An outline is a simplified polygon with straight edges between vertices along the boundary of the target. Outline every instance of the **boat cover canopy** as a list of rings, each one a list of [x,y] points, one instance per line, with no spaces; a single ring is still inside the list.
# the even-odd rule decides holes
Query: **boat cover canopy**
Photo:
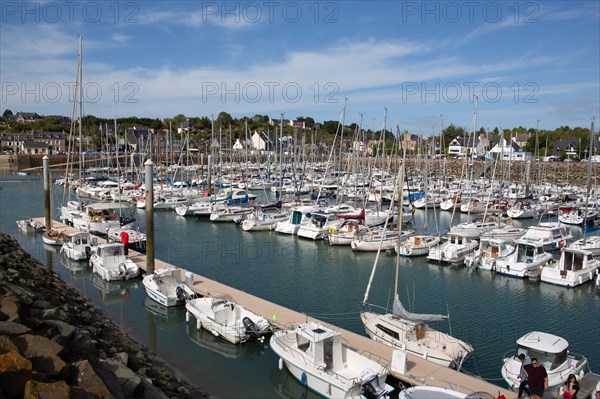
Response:
[[[431,314],[425,314],[413,313],[406,310],[400,301],[399,297],[396,297],[393,304],[393,314],[407,320],[415,322],[440,321],[447,317],[443,315]]]

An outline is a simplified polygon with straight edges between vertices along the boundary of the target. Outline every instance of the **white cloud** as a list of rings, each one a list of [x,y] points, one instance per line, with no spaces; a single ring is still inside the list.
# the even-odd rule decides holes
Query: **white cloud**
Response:
[[[111,35],[112,40],[118,43],[125,43],[129,41],[131,37],[123,34],[119,32],[116,32]]]

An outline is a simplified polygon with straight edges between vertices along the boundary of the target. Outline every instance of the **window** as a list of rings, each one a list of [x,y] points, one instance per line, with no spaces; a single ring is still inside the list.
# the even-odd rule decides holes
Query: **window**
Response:
[[[384,333],[388,335],[397,340],[399,340],[399,333],[391,329],[380,324],[376,324],[376,327]]]

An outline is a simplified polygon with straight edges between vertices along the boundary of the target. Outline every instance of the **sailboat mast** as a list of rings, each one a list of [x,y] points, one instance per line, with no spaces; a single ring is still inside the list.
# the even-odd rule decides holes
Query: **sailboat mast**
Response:
[[[403,150],[402,163],[400,169],[400,181],[398,189],[398,194],[397,198],[398,204],[398,247],[401,241],[402,225],[402,216],[403,194],[403,190],[405,175],[406,146],[403,146]],[[400,262],[400,255],[399,251],[396,251],[396,268],[395,275],[394,294],[394,298],[397,299],[398,297],[399,270]]]
[[[587,233],[587,228],[586,224],[588,211],[589,197],[591,189],[592,160],[593,150],[593,145],[594,127],[595,115],[591,122],[590,134],[588,154],[588,163],[587,184],[584,213],[583,223],[584,223],[583,229],[584,233],[583,242],[586,243]]]
[[[78,96],[79,104],[78,126],[79,142],[79,186],[81,187],[83,183],[82,177],[82,155],[83,157],[82,148],[82,97],[83,93],[82,82],[82,62],[83,54],[82,50],[83,46],[83,39],[80,35],[79,46],[79,63],[78,69],[79,74],[78,78],[79,90]]]

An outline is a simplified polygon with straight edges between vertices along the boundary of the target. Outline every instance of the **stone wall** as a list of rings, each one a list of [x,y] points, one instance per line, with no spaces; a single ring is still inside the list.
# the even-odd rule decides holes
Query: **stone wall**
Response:
[[[105,317],[73,288],[60,279],[57,274],[45,268],[21,248],[16,240],[4,233],[0,233],[0,398],[44,398],[48,399],[71,398],[77,399],[108,398],[138,398],[157,399],[180,398],[207,398],[206,393],[177,377],[177,373],[154,357],[148,350],[121,331],[117,325]]]

